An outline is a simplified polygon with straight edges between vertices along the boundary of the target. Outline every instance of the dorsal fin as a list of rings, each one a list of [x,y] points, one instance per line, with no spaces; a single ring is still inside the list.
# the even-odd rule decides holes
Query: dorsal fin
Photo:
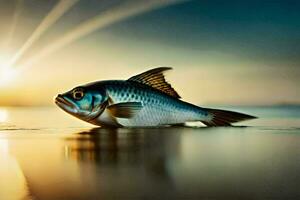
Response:
[[[141,83],[147,85],[171,96],[177,98],[181,98],[178,94],[172,87],[169,83],[166,82],[165,78],[163,73],[168,70],[169,70],[173,69],[169,67],[158,67],[160,68],[155,68],[142,73],[134,76],[128,79],[128,81],[133,81]]]

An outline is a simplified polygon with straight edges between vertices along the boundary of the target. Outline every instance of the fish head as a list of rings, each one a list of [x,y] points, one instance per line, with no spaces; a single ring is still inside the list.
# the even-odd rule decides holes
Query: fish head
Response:
[[[73,89],[67,92],[62,94],[58,94],[55,100],[56,105],[58,105],[61,109],[74,116],[80,119],[88,122],[100,116],[105,109],[108,104],[108,96],[104,90],[100,88],[101,89],[95,89],[83,86],[79,86],[81,87],[76,87]]]

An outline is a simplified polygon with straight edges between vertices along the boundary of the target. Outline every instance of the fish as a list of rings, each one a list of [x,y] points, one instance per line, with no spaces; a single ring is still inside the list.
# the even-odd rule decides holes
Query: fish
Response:
[[[56,105],[66,112],[86,122],[102,127],[158,127],[165,126],[184,125],[188,122],[201,122],[208,127],[223,126],[232,126],[233,123],[257,118],[254,116],[232,111],[209,108],[202,107],[183,101],[180,96],[171,85],[165,80],[165,72],[171,70],[171,67],[157,67],[136,75],[126,80],[106,80],[93,82],[80,86],[75,87],[71,90],[56,96],[55,101]]]

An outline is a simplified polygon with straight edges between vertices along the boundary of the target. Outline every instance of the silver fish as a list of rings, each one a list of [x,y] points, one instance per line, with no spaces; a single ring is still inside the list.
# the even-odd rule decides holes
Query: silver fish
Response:
[[[82,86],[76,87],[70,91],[58,95],[55,99],[55,103],[62,109],[68,113],[80,119],[95,125],[106,127],[147,127],[173,125],[183,124],[187,122],[192,122],[199,121],[208,126],[229,126],[233,123],[256,118],[256,117],[240,113],[230,111],[206,108],[200,107],[181,100],[178,94],[165,79],[163,73],[172,68],[166,67],[158,67],[132,77],[127,80],[111,80],[94,82]]]

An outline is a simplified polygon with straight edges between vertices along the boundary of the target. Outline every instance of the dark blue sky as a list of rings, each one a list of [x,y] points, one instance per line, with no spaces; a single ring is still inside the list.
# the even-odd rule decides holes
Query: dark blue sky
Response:
[[[152,11],[123,20],[97,32],[100,33],[105,32],[128,39],[156,42],[158,43],[192,50],[209,51],[218,51],[225,52],[250,59],[266,60],[276,62],[288,63],[293,66],[299,65],[300,61],[300,16],[300,1],[292,0],[270,0],[264,1],[250,0],[246,1],[238,0],[194,0],[168,6],[164,8]],[[63,19],[58,21],[53,29],[49,30],[46,35],[56,35],[62,33],[100,13],[125,2],[124,0],[104,0],[99,3],[99,0],[82,0],[64,15]],[[23,7],[23,21],[33,28],[39,24],[41,19],[58,1],[54,0],[43,2],[35,0],[27,0]],[[23,33],[24,39],[30,35],[32,30],[29,28],[27,33]],[[9,2],[5,4],[9,7]],[[6,9],[8,13],[10,9]],[[129,2],[136,2],[132,0]]]
[[[174,5],[139,16],[114,25],[108,29],[114,34],[118,34],[124,37],[155,41],[161,42],[173,46],[198,50],[219,51],[230,52],[249,59],[258,59],[279,62],[289,62],[299,66],[300,56],[300,1],[232,1],[197,0]]]

